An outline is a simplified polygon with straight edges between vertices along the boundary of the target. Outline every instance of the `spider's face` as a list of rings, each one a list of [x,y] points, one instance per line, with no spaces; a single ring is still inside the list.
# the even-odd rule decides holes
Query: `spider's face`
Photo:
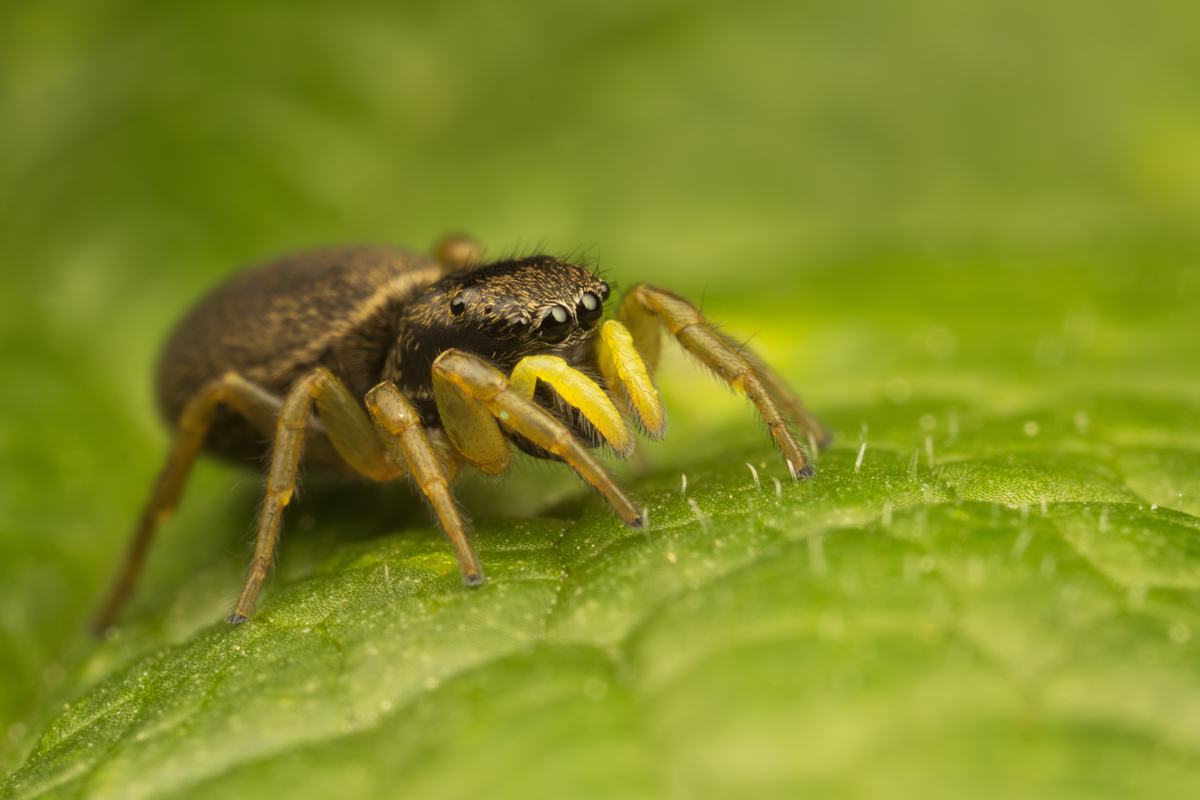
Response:
[[[470,334],[484,334],[496,340],[498,350],[520,351],[521,356],[542,352],[562,353],[588,341],[595,335],[610,289],[605,282],[584,268],[550,256],[535,256],[530,258],[494,263],[455,277],[442,296],[453,325]]]
[[[488,264],[443,277],[406,306],[398,323],[398,344],[384,376],[413,393],[427,390],[433,362],[445,350],[456,349],[483,357],[508,374],[524,357],[554,354],[576,368],[593,360],[593,345],[610,291],[609,285],[586,269],[551,256],[541,255]]]

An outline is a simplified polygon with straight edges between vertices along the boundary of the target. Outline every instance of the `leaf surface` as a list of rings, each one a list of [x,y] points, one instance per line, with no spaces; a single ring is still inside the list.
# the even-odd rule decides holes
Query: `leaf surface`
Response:
[[[556,5],[422,4],[104,4],[84,9],[15,1],[0,8],[0,446],[0,709],[6,797],[522,797],[1191,797],[1200,781],[1200,256],[1194,114],[1196,9],[1166,2],[1140,3],[1135,13],[1066,4],[601,4],[564,15]],[[251,469],[199,463],[177,518],[164,528],[124,621],[99,644],[82,635],[168,443],[153,410],[152,365],[171,324],[238,264],[318,244],[387,240],[424,249],[448,229],[473,231],[494,253],[587,248],[619,290],[645,280],[684,294],[781,372],[838,436],[811,480],[793,484],[749,407],[668,346],[660,380],[671,418],[668,436],[615,470],[650,517],[647,531],[629,531],[559,466],[522,462],[501,483],[468,476],[458,486],[489,581],[464,589],[449,549],[405,484],[376,487],[309,474],[287,516],[278,567],[256,618],[238,629],[221,623],[241,583],[259,490]]]

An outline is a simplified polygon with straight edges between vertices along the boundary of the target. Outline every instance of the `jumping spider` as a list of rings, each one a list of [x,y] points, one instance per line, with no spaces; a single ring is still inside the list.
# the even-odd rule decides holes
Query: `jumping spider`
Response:
[[[715,330],[692,304],[669,291],[642,284],[626,292],[615,318],[602,322],[609,285],[585,268],[545,254],[484,264],[474,241],[455,237],[441,243],[433,260],[407,251],[377,247],[349,247],[287,256],[241,273],[216,289],[183,320],[166,347],[159,364],[157,387],[161,409],[176,431],[166,462],[137,526],[112,593],[94,623],[100,630],[110,625],[134,583],[155,530],[174,511],[194,459],[201,447],[236,461],[263,457],[272,441],[252,566],[228,623],[244,623],[253,612],[276,547],[282,511],[292,496],[302,451],[310,463],[383,481],[410,475],[431,504],[454,549],[464,583],[478,586],[485,578],[448,485],[465,462],[493,475],[508,467],[511,443],[531,456],[565,462],[604,496],[627,526],[641,527],[642,514],[589,451],[604,446],[625,457],[634,449],[629,421],[652,440],[665,434],[666,418],[651,376],[659,357],[661,325],[693,356],[756,404],[793,477],[812,475],[812,466],[787,425],[788,416],[819,447],[830,437],[783,381],[753,355]]]

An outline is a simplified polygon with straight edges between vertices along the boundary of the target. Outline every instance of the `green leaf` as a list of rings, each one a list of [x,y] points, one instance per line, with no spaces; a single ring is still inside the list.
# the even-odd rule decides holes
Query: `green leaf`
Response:
[[[1200,779],[1200,247],[1197,231],[1194,10],[1142,3],[1133,24],[1115,10],[1057,4],[726,6],[608,3],[563,14],[554,4],[326,7],[112,3],[85,9],[13,1],[0,12],[0,265],[0,728],[7,774],[0,797],[702,796],[1190,797]],[[250,470],[201,462],[177,517],[161,532],[131,606],[102,643],[83,634],[167,445],[151,404],[154,355],[175,319],[237,264],[313,244],[390,240],[422,248],[454,228],[474,231],[493,252],[602,246],[606,273],[623,287],[645,280],[683,292],[780,370],[838,435],[811,480],[793,484],[749,407],[672,349],[660,376],[672,418],[668,438],[614,469],[650,517],[647,531],[630,531],[558,465],[522,462],[500,483],[468,475],[458,486],[489,581],[463,588],[451,552],[411,489],[310,475],[287,516],[277,571],[254,620],[236,629],[222,623],[243,577],[259,488]]]
[[[1142,786],[1171,788],[1196,777],[1177,760],[1200,743],[1200,686],[1193,633],[1200,630],[1200,525],[1191,514],[1152,505],[1116,477],[1120,453],[1099,454],[1108,438],[1080,431],[1056,409],[992,420],[960,408],[957,437],[949,440],[943,419],[927,426],[941,451],[932,469],[893,442],[870,439],[860,467],[852,444],[822,455],[816,479],[792,485],[766,448],[733,451],[689,466],[686,498],[672,470],[637,479],[629,487],[649,507],[650,530],[629,532],[593,501],[571,518],[488,523],[475,534],[490,582],[478,591],[461,587],[451,552],[431,530],[390,534],[370,541],[337,545],[301,576],[279,582],[253,621],[238,629],[216,622],[238,578],[229,561],[183,586],[157,620],[127,626],[87,662],[80,679],[93,686],[51,722],[9,785],[12,796],[162,796],[188,789],[202,796],[242,795],[257,788],[299,796],[373,796],[401,784],[418,796],[488,790],[507,795],[570,786],[595,794],[656,794],[666,786],[698,793],[834,785],[870,792],[921,784],[930,755],[951,767],[939,778],[950,794],[975,792],[980,772],[996,759],[1027,759],[1041,772],[1003,777],[986,791],[1005,797],[1038,777],[1079,776],[1099,758],[1138,769]],[[1045,419],[1033,443],[989,444],[989,428],[1023,429],[1026,416]],[[1078,785],[1101,791],[1110,779],[1100,774]],[[882,407],[867,417],[885,420],[894,411]]]

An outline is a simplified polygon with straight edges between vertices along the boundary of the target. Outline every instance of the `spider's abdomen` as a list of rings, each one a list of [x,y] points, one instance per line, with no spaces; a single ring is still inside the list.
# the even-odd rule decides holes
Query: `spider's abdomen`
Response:
[[[327,366],[360,399],[379,381],[383,363],[395,339],[395,319],[407,301],[441,276],[444,270],[437,262],[408,251],[382,247],[349,247],[294,254],[243,271],[215,289],[192,310],[171,336],[160,358],[157,384],[159,405],[165,417],[173,426],[187,400],[206,384],[231,370],[281,399],[296,379],[316,366]],[[208,450],[237,459],[252,458],[265,452],[264,436],[239,416],[222,407],[207,441]]]

